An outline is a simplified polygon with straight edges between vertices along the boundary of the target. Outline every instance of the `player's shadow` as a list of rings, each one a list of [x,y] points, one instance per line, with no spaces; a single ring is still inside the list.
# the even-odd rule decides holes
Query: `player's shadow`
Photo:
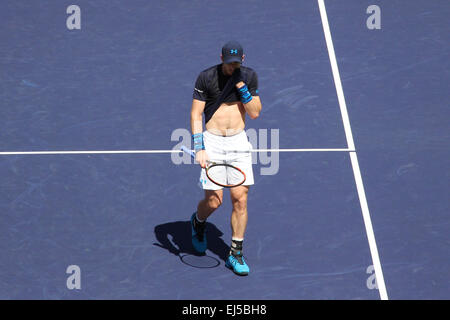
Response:
[[[159,225],[154,228],[155,235],[159,243],[155,243],[153,244],[165,249],[179,257],[184,254],[199,256],[205,255],[197,253],[192,245],[191,230],[191,225],[190,221],[178,221],[174,222],[171,222]],[[225,262],[230,248],[220,237],[224,234],[213,224],[207,221],[206,226],[207,249],[214,253]]]

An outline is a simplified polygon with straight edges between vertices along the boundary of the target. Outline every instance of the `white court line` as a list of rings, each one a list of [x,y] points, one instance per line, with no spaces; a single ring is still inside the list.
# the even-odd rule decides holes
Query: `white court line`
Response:
[[[388,300],[388,297],[376,243],[365,193],[358,161],[356,151],[350,151],[350,157],[356,185],[361,207],[364,222],[375,272],[376,279],[381,300]],[[318,0],[319,8],[324,32],[330,61],[337,94],[347,141],[349,149],[355,149],[351,128],[346,105],[336,58],[330,30],[325,5],[323,0]]]
[[[88,151],[26,151],[22,151],[0,152],[0,155],[60,155],[83,154],[153,154],[176,153],[181,153],[184,151],[175,149],[176,150],[112,150],[94,151],[96,150]],[[333,149],[254,149],[250,152],[344,152],[355,151],[351,149],[335,148]],[[236,150],[227,150],[231,152]]]

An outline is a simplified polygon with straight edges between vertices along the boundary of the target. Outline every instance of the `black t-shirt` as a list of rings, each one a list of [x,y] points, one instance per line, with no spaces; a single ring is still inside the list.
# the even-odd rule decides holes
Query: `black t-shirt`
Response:
[[[204,110],[205,118],[205,124],[209,121],[217,109],[213,108],[217,100],[221,94],[227,82],[231,76],[224,75],[222,71],[222,63],[211,67],[201,72],[196,81],[192,99],[194,99],[206,102]],[[251,68],[241,65],[240,69],[241,73],[242,79],[247,85],[249,91],[252,96],[258,96],[258,80],[256,72]],[[231,102],[240,101],[240,95],[234,83],[231,91],[223,98],[222,102]]]

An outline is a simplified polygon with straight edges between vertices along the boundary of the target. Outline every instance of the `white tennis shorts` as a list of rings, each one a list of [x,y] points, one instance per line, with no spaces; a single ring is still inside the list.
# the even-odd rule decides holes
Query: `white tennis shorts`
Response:
[[[246,174],[246,181],[241,185],[248,186],[254,184],[254,180],[252,166],[252,146],[248,139],[245,130],[233,136],[221,136],[213,134],[204,130],[203,135],[205,150],[208,155],[210,160],[219,163],[227,163],[241,169]],[[203,190],[219,190],[224,188],[215,184],[209,180],[204,169],[201,169],[200,178],[200,185]],[[229,184],[237,183],[232,171],[223,170],[223,174]]]

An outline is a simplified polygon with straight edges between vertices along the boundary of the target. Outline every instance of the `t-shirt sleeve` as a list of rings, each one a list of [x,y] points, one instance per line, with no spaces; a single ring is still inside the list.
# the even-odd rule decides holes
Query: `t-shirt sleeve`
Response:
[[[248,85],[249,92],[250,92],[252,96],[259,96],[258,84],[258,80],[257,73],[253,71],[249,82]]]
[[[193,93],[193,99],[196,99],[202,101],[206,101],[207,97],[207,93],[204,76],[203,73],[200,73],[196,81]]]

